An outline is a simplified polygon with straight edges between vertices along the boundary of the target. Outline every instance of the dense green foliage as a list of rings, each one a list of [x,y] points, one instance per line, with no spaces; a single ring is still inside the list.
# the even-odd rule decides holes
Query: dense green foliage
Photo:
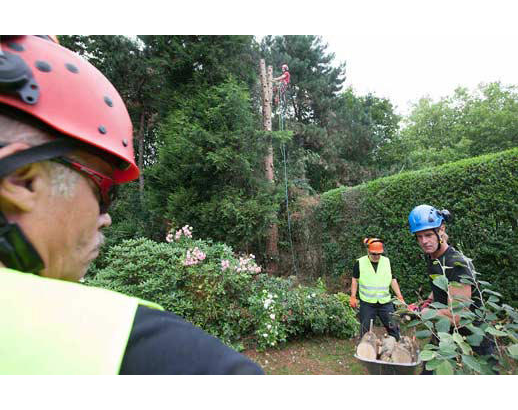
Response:
[[[359,327],[354,313],[347,303],[347,299],[328,294],[322,286],[315,288],[295,284],[293,279],[274,278],[262,273],[253,255],[236,256],[230,247],[225,244],[193,239],[190,228],[186,226],[167,237],[168,242],[159,243],[143,238],[123,241],[118,245],[110,247],[106,257],[107,266],[98,270],[95,278],[87,281],[89,285],[103,287],[158,303],[168,310],[180,315],[235,348],[243,348],[244,341],[252,337],[259,348],[275,346],[291,338],[316,334],[326,334],[344,338],[354,335]],[[269,296],[276,302],[265,303]]]
[[[252,114],[250,98],[246,90],[232,79],[223,84],[205,89],[183,101],[180,108],[171,112],[158,132],[163,144],[159,149],[157,163],[146,171],[147,179],[153,188],[150,194],[149,206],[153,214],[162,218],[154,230],[154,238],[162,237],[167,227],[164,222],[169,221],[174,225],[192,224],[206,236],[243,249],[258,248],[269,222],[269,218],[276,213],[278,200],[271,189],[266,185],[261,167],[262,156],[266,153],[264,137],[258,131],[258,119]]]
[[[381,148],[380,160],[385,166],[394,168],[398,171],[402,169],[417,169],[437,165],[483,154],[496,152],[518,146],[518,89],[514,86],[504,86],[499,83],[491,83],[486,85],[480,85],[477,90],[470,92],[464,88],[457,89],[452,96],[446,97],[437,102],[425,98],[420,100],[405,122],[405,127],[392,141]]]
[[[509,305],[500,303],[501,294],[492,289],[490,283],[479,279],[479,274],[473,269],[472,262],[461,263],[470,271],[470,275],[466,275],[459,281],[462,283],[449,282],[446,276],[446,267],[441,266],[443,273],[433,280],[434,284],[448,294],[448,299],[453,301],[447,305],[434,301],[428,308],[411,313],[415,319],[408,323],[405,318],[411,319],[405,306],[400,305],[398,312],[406,328],[417,327],[416,337],[423,339],[431,336],[438,342],[424,345],[419,357],[425,362],[426,369],[437,374],[493,374],[497,371],[501,374],[511,374],[518,358],[518,311]],[[463,284],[470,284],[479,303],[476,307],[468,301],[452,296],[452,289]],[[492,343],[495,348],[490,358],[482,356],[477,349],[486,338],[485,343]],[[452,317],[458,316],[459,321],[452,322],[438,312],[446,309]],[[469,334],[464,333],[467,328]]]
[[[518,283],[516,255],[518,251],[517,231],[518,227],[518,205],[514,199],[518,190],[518,148],[501,153],[483,156],[441,166],[379,179],[353,188],[341,188],[324,193],[317,215],[322,224],[322,249],[325,255],[326,272],[331,275],[339,275],[351,271],[355,259],[363,255],[362,238],[372,236],[383,238],[386,242],[387,255],[391,260],[394,273],[406,298],[412,300],[422,287],[421,295],[430,290],[420,251],[408,229],[408,214],[413,207],[423,203],[451,211],[454,219],[447,227],[449,242],[473,259],[476,268],[482,275],[482,279],[491,282],[503,295],[506,303],[516,306],[518,298]]]

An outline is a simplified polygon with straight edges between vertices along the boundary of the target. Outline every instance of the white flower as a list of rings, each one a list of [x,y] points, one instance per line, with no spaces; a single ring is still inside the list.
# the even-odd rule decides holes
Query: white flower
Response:
[[[270,318],[273,320],[275,320],[275,314],[270,314]]]
[[[267,328],[269,331],[272,327],[270,324],[267,324]]]
[[[266,338],[269,336],[265,333],[264,333],[261,335],[265,338]]]
[[[316,295],[315,293],[312,293],[312,294],[313,299]]]

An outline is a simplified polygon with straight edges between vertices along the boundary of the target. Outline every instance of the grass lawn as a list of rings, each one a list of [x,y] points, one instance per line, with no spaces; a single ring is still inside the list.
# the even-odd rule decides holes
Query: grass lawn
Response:
[[[264,352],[258,352],[254,350],[248,350],[243,353],[262,367],[267,375],[363,375],[368,374],[364,367],[354,356],[358,339],[352,339],[345,340],[329,337],[316,337],[299,341],[292,341],[287,343],[279,349],[268,349]]]

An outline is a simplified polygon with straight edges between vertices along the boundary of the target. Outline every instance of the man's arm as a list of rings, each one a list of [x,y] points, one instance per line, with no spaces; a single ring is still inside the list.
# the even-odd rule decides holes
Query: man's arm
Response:
[[[356,308],[358,304],[358,302],[356,298],[356,296],[358,285],[358,281],[355,277],[352,278],[351,289],[350,306],[354,308]]]
[[[440,315],[448,318],[452,324],[459,325],[460,319],[460,315],[453,315],[450,309],[454,301],[465,302],[471,301],[471,286],[468,284],[456,284],[454,285],[448,285],[448,291],[449,295],[448,298],[448,302],[449,308],[444,308],[437,311],[439,316]],[[422,311],[423,314],[429,308],[425,308]],[[433,301],[433,294],[430,295]]]
[[[283,74],[280,76],[272,79],[272,81],[276,82],[279,81],[283,80],[286,76],[285,72],[284,74]]]
[[[404,299],[401,293],[397,280],[394,277],[391,282],[391,287],[395,294],[398,299],[403,303],[405,303]]]
[[[244,375],[249,374],[254,375],[265,374],[261,367],[248,358],[225,345],[219,340],[212,336],[173,313],[151,309],[144,306],[139,306],[135,318],[121,366],[120,374],[184,375],[201,374],[219,375],[232,374]]]

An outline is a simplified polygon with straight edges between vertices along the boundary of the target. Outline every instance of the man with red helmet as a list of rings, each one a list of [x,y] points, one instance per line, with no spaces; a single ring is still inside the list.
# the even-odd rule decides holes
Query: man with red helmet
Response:
[[[284,101],[284,99],[285,93],[290,82],[290,76],[289,69],[287,64],[283,64],[281,67],[282,71],[282,75],[273,79],[273,82],[280,82],[280,88],[279,93],[282,100]],[[278,99],[276,99],[277,104],[278,103]]]
[[[358,259],[353,268],[353,275],[351,289],[350,306],[354,308],[358,308],[358,301],[356,297],[357,290],[359,289],[360,303],[360,317],[361,329],[360,336],[363,336],[370,329],[370,321],[375,319],[378,315],[389,334],[399,340],[400,337],[398,325],[390,318],[394,311],[389,289],[391,287],[397,297],[401,302],[405,303],[396,279],[392,277],[390,261],[387,257],[383,256],[384,250],[383,242],[377,238],[365,238],[363,242],[367,248],[368,254]]]
[[[132,124],[122,99],[108,80],[88,62],[45,36],[0,36],[0,310],[2,314],[0,333],[0,374],[263,374],[262,369],[245,357],[224,345],[220,341],[153,303],[102,289],[87,287],[75,282],[84,276],[90,263],[96,258],[104,239],[102,230],[112,224],[108,209],[113,198],[115,186],[135,179],[140,174],[133,157]]]

